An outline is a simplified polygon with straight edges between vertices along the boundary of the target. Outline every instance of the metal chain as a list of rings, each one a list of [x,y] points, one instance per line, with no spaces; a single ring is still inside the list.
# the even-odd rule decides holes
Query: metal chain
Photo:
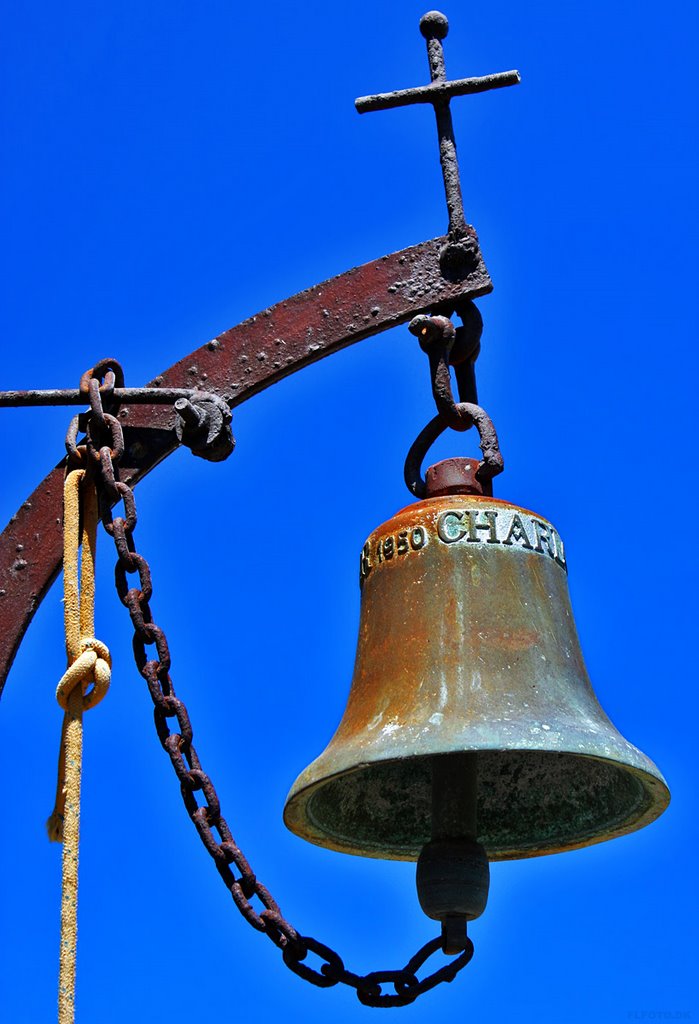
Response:
[[[447,316],[418,314],[409,325],[410,332],[417,337],[421,348],[428,356],[431,387],[438,414],[425,426],[411,446],[404,465],[404,479],[409,490],[420,499],[426,495],[426,485],[421,473],[422,462],[432,444],[448,428],[462,433],[475,425],[479,436],[479,443],[483,456],[476,475],[486,493],[491,493],[491,479],[503,471],[504,463],[494,425],[485,410],[477,404],[475,361],[479,353],[482,324],[480,313],[473,302],[459,305],[456,311],[462,319],[462,326],[456,328]],[[452,391],[451,374],[453,366],[460,400],[456,402]]]
[[[90,403],[90,412],[73,418],[65,438],[70,466],[93,465],[99,497],[101,519],[106,532],[113,538],[118,556],[115,568],[116,593],[129,612],[134,629],[133,647],[137,668],[146,681],[154,706],[155,728],[179,781],[184,805],[238,910],[253,928],[266,934],[282,952],[283,961],[296,975],[321,988],[341,983],[354,988],[361,1003],[377,1007],[404,1006],[442,982],[451,982],[474,955],[470,939],[464,951],[421,979],[416,974],[442,946],[441,936],[427,942],[401,969],[374,971],[362,976],[348,971],[338,953],[313,937],[301,935],[283,916],[278,904],[257,877],[236,842],[223,815],[214,785],[202,766],[193,742],[193,730],[185,704],[176,696],[170,673],[171,657],[165,632],[154,622],[150,606],[153,590],[149,563],[136,550],[133,535],[138,520],[133,490],[119,478],[118,466],[125,447],[113,394],[116,380],[123,382],[123,374],[115,360],[103,361],[82,377],[80,388]],[[113,506],[123,502],[124,515],[113,516]],[[318,967],[305,962],[309,952],[319,959]],[[77,445],[79,432],[86,432],[85,444]],[[131,586],[128,577],[137,574],[139,586]],[[155,657],[149,657],[147,647],[154,647]],[[394,993],[384,991],[385,985],[393,985]],[[170,720],[176,721],[177,730],[170,729]],[[105,412],[103,402],[112,410]]]

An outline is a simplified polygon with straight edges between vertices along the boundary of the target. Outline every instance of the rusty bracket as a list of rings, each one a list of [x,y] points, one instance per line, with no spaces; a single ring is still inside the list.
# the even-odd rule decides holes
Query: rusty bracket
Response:
[[[131,404],[120,409],[118,416],[124,430],[125,450],[120,465],[122,479],[132,487],[180,445],[172,426],[172,399],[191,398],[192,389],[215,395],[230,409],[285,377],[338,350],[409,320],[420,312],[448,313],[460,304],[492,291],[492,284],[481,257],[475,230],[466,228],[476,258],[459,281],[442,274],[439,254],[449,239],[441,237],[375,260],[287,299],[219,335],[166,370],[148,386],[159,390],[166,404]],[[62,553],[62,496],[65,459],[61,460],[21,506],[0,537],[0,692],[28,625],[60,569]],[[171,389],[185,389],[174,396]]]
[[[173,404],[177,415],[175,430],[179,441],[190,449],[195,456],[214,462],[224,461],[234,451],[235,443],[231,428],[231,413],[227,404],[215,394],[194,393],[189,398],[181,397]]]

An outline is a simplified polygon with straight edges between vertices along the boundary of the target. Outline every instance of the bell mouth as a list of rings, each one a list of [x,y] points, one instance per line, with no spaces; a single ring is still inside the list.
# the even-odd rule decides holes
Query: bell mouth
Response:
[[[632,766],[584,754],[535,750],[476,751],[478,780],[477,813],[477,841],[484,846],[490,860],[520,859],[580,848],[637,830],[656,819],[669,804],[669,792],[662,778]],[[290,830],[311,842],[341,852],[379,858],[414,861],[431,838],[432,762],[449,758],[449,754],[409,757],[360,765],[291,793],[283,817]]]

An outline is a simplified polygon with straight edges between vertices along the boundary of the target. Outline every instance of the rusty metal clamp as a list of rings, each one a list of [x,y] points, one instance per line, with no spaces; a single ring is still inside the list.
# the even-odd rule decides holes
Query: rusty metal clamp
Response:
[[[195,391],[190,398],[180,397],[173,403],[176,413],[175,432],[179,442],[190,448],[193,454],[208,461],[217,462],[225,460],[234,450],[235,442],[230,425],[232,416],[231,411],[226,402],[215,394],[202,392],[198,395]]]

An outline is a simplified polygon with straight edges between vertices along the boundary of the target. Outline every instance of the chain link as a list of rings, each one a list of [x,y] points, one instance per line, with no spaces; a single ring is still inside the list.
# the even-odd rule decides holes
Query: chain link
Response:
[[[494,425],[485,410],[477,404],[477,392],[475,374],[475,362],[480,350],[482,319],[473,302],[459,305],[457,310],[462,320],[462,326],[456,328],[447,316],[419,314],[409,324],[409,331],[417,337],[421,348],[428,356],[431,387],[438,414],[425,426],[411,446],[404,465],[404,479],[410,492],[419,498],[426,496],[426,484],[421,473],[422,462],[432,444],[448,428],[462,433],[475,425],[479,436],[479,443],[483,456],[476,474],[486,493],[492,493],[489,482],[505,468]],[[451,379],[451,367],[455,373],[460,402],[454,399]]]
[[[185,704],[177,697],[170,675],[171,657],[165,632],[154,622],[150,606],[153,588],[149,564],[136,550],[133,535],[138,520],[133,490],[119,478],[118,464],[124,451],[124,439],[112,395],[115,384],[123,386],[123,372],[116,360],[104,360],[81,377],[80,389],[89,400],[91,412],[72,418],[66,438],[69,465],[94,465],[103,528],[113,538],[117,553],[115,579],[118,596],[129,613],[134,630],[133,647],[136,663],[152,697],[156,732],[179,781],[183,802],[200,838],[240,913],[254,929],[265,933],[281,951],[285,965],[303,979],[323,989],[341,983],[353,988],[362,1004],[377,1007],[405,1006],[441,982],[451,982],[474,954],[470,939],[465,950],[419,981],[417,973],[441,948],[441,937],[429,941],[401,968],[358,975],[347,970],[340,955],[317,939],[302,935],[284,918],[276,901],[256,876],[236,842],[223,815],[214,784],[202,767],[193,742],[193,729]],[[321,961],[317,967],[306,962],[309,952]],[[122,502],[124,515],[113,515],[114,506]],[[77,445],[79,432],[86,433],[85,444]],[[128,576],[137,576],[138,585],[131,585]],[[393,985],[394,993],[383,991],[386,985]],[[112,412],[104,411],[105,401]]]

